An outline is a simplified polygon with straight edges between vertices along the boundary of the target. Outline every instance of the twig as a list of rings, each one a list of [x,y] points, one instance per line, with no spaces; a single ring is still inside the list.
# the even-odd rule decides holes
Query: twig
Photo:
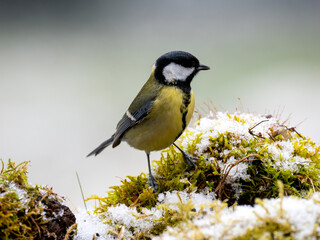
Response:
[[[225,182],[225,181],[231,170],[231,169],[237,165],[242,162],[253,161],[258,160],[260,159],[256,159],[260,156],[257,154],[249,154],[249,155],[239,160],[234,163],[227,165],[226,169],[227,169],[226,173],[224,174],[219,184],[215,190],[215,192],[219,192],[218,193],[219,198],[221,198],[221,194],[222,188]],[[251,157],[258,157],[253,159],[248,159]],[[225,170],[224,168],[223,171]]]
[[[71,234],[73,230],[77,228],[77,223],[74,223],[74,224],[70,226],[67,230],[66,234],[64,238],[64,240],[69,240],[70,236],[70,234]]]
[[[263,120],[258,123],[254,126],[248,129],[248,132],[253,136],[255,136],[263,139],[265,138],[261,136],[254,133],[253,132],[252,130],[262,123],[270,120],[268,119],[264,120]]]
[[[41,232],[40,228],[32,216],[30,216],[30,217],[32,221],[35,225],[39,233],[39,238],[41,238]]]

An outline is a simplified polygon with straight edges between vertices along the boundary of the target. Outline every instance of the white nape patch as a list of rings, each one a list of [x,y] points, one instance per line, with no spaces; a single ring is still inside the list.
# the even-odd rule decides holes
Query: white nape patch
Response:
[[[163,75],[165,78],[167,82],[184,81],[193,73],[195,67],[187,68],[175,63],[169,63],[163,70]]]
[[[127,110],[126,114],[128,118],[129,118],[133,121],[136,121],[136,118],[128,111],[130,110]]]

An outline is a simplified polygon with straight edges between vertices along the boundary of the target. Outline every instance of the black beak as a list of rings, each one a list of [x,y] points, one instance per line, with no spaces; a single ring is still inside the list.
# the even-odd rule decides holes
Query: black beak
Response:
[[[198,71],[203,70],[208,70],[211,68],[205,65],[200,64],[198,68],[197,69]]]

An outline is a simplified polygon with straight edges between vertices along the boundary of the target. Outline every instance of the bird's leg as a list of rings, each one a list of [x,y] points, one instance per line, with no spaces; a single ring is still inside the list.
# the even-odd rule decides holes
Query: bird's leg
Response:
[[[188,154],[182,150],[179,146],[174,143],[172,144],[183,154],[183,158],[186,164],[190,167],[194,168],[196,167],[196,163],[195,165],[194,160],[196,160],[198,159]]]
[[[150,152],[146,152],[147,156],[148,163],[149,177],[149,186],[152,187],[153,191],[153,192],[157,192],[158,189],[157,184],[151,172],[150,157]]]

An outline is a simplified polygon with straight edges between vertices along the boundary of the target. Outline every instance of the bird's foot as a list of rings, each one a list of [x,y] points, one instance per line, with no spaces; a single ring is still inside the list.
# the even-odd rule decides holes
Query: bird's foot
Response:
[[[149,176],[149,185],[153,190],[154,193],[157,192],[158,188],[158,186],[154,178],[150,173]]]
[[[183,158],[185,162],[189,167],[189,168],[193,169],[197,168],[196,167],[195,161],[197,160],[197,158],[192,156],[188,154],[183,151],[182,154],[183,154]]]
[[[197,158],[190,155],[183,151],[177,144],[173,143],[174,146],[182,153],[183,157],[183,158],[185,162],[189,167],[189,168],[193,169],[197,168],[196,167],[195,161],[197,160]]]

